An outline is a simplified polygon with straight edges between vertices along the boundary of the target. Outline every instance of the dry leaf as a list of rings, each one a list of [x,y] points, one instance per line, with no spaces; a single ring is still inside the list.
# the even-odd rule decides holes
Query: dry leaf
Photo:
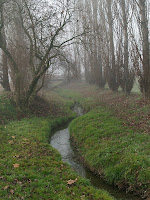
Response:
[[[29,144],[29,142],[22,142],[22,144]]]
[[[17,137],[13,136],[11,137],[14,139]]]
[[[25,138],[22,140],[26,141],[30,140]]]
[[[30,179],[28,179],[28,182],[31,183],[33,181]]]
[[[21,164],[16,164],[18,163],[14,164],[13,163],[14,168],[18,168],[20,165]]]
[[[75,180],[71,180],[71,179],[67,181],[67,184],[70,185],[75,184],[73,183],[77,182],[77,177]]]
[[[13,156],[13,158],[19,158],[20,156],[21,155],[17,155]]]
[[[14,190],[12,188],[10,191],[11,194],[14,194]]]
[[[81,200],[85,200],[85,195],[82,195],[81,198]]]
[[[9,144],[14,144],[14,142],[15,141],[11,140],[10,139]]]
[[[22,185],[22,182],[21,181],[17,181],[17,184]]]
[[[10,186],[6,186],[2,189],[4,190],[7,190]]]

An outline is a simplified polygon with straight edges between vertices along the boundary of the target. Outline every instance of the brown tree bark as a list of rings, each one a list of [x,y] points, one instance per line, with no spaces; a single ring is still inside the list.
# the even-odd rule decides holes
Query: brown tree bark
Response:
[[[2,83],[3,87],[5,90],[6,91],[11,91],[9,82],[8,67],[8,61],[7,57],[3,52],[2,58],[3,68],[2,72],[3,70],[3,78]]]
[[[113,25],[112,8],[112,0],[107,0],[107,15],[109,28],[109,32],[110,48],[110,63],[111,67],[109,73],[109,83],[108,81],[109,86],[112,91],[117,91],[119,86],[117,74],[117,72],[115,60],[114,44],[114,40]]]
[[[2,84],[3,88],[7,91],[10,91],[9,77],[8,74],[8,62],[7,57],[3,51],[2,56],[2,63],[3,67],[2,69],[3,77]],[[4,25],[1,30],[1,32],[3,40],[4,45],[6,46],[6,37],[4,27]],[[1,5],[1,20],[4,21],[3,10],[3,5]]]
[[[4,24],[3,9],[3,3],[4,3],[3,1],[0,5],[0,47],[3,51],[11,63],[12,65],[12,67],[15,73],[15,86],[14,84],[15,90],[15,99],[16,105],[19,109],[21,103],[20,96],[20,77],[18,67],[12,55],[8,49],[6,43],[3,33],[4,28]]]
[[[143,53],[143,82],[143,94],[146,99],[150,99],[150,51],[149,47],[150,47],[149,41],[149,37],[148,22],[146,10],[146,0],[139,0],[139,4],[141,19],[141,26],[143,41],[142,39]]]
[[[128,66],[129,60],[128,43],[128,28],[126,12],[125,0],[121,0],[120,2],[122,10],[123,18],[123,24],[124,40],[124,71],[123,75],[124,89],[125,94],[129,95],[128,94],[131,92],[128,90],[129,74],[129,70]]]

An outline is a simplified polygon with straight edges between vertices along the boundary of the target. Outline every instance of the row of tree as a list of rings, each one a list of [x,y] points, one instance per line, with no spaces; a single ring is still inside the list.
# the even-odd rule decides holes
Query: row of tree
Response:
[[[135,79],[139,81],[140,88],[145,98],[150,99],[150,18],[149,14],[150,8],[150,4],[148,0],[78,0],[54,0],[50,1],[46,0],[0,0],[0,82],[6,90],[10,91],[9,80],[11,78],[11,89],[13,87],[14,97],[17,107],[22,109],[28,106],[31,99],[43,86],[45,75],[47,73],[51,74],[59,67],[63,68],[69,82],[73,78],[81,78],[82,69],[84,69],[85,78],[89,83],[96,84],[103,89],[107,82],[112,91],[117,91],[120,85],[125,94],[129,94],[132,89]]]
[[[78,56],[78,63],[83,65],[85,70],[85,76],[87,81],[98,85],[103,88],[107,82],[111,91],[117,91],[120,85],[125,94],[129,94],[132,89],[135,79],[137,79],[144,97],[150,99],[150,26],[150,2],[147,0],[86,0],[78,0],[77,5],[79,9],[78,19],[80,20],[80,24],[76,25],[82,28],[89,27],[89,33],[84,35],[80,44],[80,50]]]

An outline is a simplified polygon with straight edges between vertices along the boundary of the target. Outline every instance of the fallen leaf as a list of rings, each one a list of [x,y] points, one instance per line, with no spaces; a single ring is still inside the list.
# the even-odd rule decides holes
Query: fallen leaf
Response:
[[[25,138],[22,140],[26,141],[30,140]]]
[[[10,191],[11,194],[14,194],[14,190],[12,188]]]
[[[19,158],[20,156],[21,155],[17,155],[13,156],[13,158]]]
[[[18,163],[14,164],[13,163],[14,168],[18,168],[20,165],[21,164],[16,164]]]
[[[22,144],[29,144],[29,142],[22,142]]]
[[[68,183],[66,184],[71,185],[77,182],[77,177],[75,180],[71,180],[71,179],[66,182]]]
[[[22,182],[21,181],[17,181],[17,184],[22,185]]]
[[[11,140],[10,139],[9,144],[14,144],[14,142],[15,141]]]
[[[81,200],[85,200],[85,195],[82,195],[81,198]]]
[[[13,136],[11,137],[14,139],[17,137]]]
[[[30,179],[28,179],[28,182],[31,183],[33,181]]]
[[[4,190],[7,190],[10,186],[6,186],[2,189]]]

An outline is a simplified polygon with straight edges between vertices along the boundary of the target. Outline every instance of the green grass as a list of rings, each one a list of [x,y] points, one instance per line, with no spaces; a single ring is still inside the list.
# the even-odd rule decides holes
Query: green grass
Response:
[[[69,89],[57,89],[56,91],[63,97],[72,101],[75,103],[79,103],[81,107],[83,107],[86,112],[90,111],[90,110],[96,106],[96,102],[94,98],[93,97],[83,98],[81,94],[77,92],[72,91]]]
[[[73,121],[70,126],[70,130],[72,138],[75,142],[79,149],[79,154],[84,160],[87,166],[97,173],[102,176],[106,179],[108,183],[118,185],[119,187],[123,187],[128,188],[128,190],[135,191],[144,195],[150,190],[150,138],[148,134],[143,134],[135,132],[131,130],[123,125],[121,120],[113,116],[111,112],[99,107],[83,116],[74,120]]]
[[[16,119],[17,117],[17,113],[15,107],[15,106],[11,100],[7,95],[7,94],[2,93],[4,94],[0,95],[0,122],[3,123],[4,123],[9,120]]]
[[[72,105],[72,101],[66,101],[66,104],[62,107],[65,100],[58,100],[58,96],[56,94],[56,102],[54,96],[55,108],[61,109],[61,116],[35,117],[25,118],[18,121],[13,121],[5,123],[5,125],[0,125],[0,200],[13,199],[17,200],[24,199],[32,199],[37,200],[41,199],[58,200],[70,200],[72,199],[77,200],[81,199],[94,200],[113,200],[114,198],[104,191],[95,189],[89,182],[89,181],[78,176],[70,167],[70,166],[62,162],[60,154],[48,144],[48,142],[55,128],[65,123],[70,119],[75,116],[68,108]],[[11,103],[12,102],[5,102],[4,111],[4,117],[6,113],[10,118],[13,108],[15,114],[15,109]],[[67,180],[76,180],[75,184],[68,185]],[[5,113],[5,108],[8,108],[8,112]],[[12,109],[9,110],[9,104]],[[1,104],[0,108],[2,108]]]
[[[134,96],[133,94],[129,97],[125,97],[122,93],[115,93],[107,96],[107,90],[97,90],[97,88],[86,85],[75,85],[68,87],[69,89],[64,89],[59,93],[68,99],[68,94],[69,94],[69,98],[79,103],[87,111],[94,110],[82,117],[73,121],[71,125],[71,130],[72,138],[76,144],[80,155],[88,167],[95,172],[95,171],[107,181],[108,183],[118,185],[119,188],[125,188],[130,191],[134,191],[145,196],[149,195],[150,187],[150,139],[149,132],[147,131],[149,120],[149,104],[142,104],[143,102],[140,95]],[[123,121],[122,121],[117,117],[114,116],[120,116]],[[70,87],[73,90],[69,93]],[[138,93],[133,89],[134,93]],[[130,120],[131,124],[127,122]]]
[[[1,127],[0,142],[1,140],[0,149],[1,160],[0,167],[0,199],[57,199],[81,199],[81,196],[85,195],[85,199],[102,199],[113,200],[107,193],[96,189],[92,187],[88,181],[79,177],[74,171],[72,171],[68,165],[63,163],[60,156],[58,152],[51,147],[47,142],[50,133],[52,135],[52,127],[56,127],[63,122],[65,123],[66,119],[61,118],[53,120],[44,118],[33,118],[31,119],[24,119],[20,121],[16,121],[12,122],[5,127]],[[66,182],[71,179],[74,180],[77,178],[77,182],[69,187]],[[14,168],[13,164],[19,164],[19,168]]]

